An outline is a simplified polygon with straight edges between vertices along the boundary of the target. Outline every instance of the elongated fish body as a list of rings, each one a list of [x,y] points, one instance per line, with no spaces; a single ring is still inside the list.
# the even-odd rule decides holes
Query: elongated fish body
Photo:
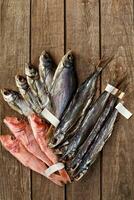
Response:
[[[28,118],[30,122],[34,135],[34,136],[42,151],[43,152],[44,152],[53,163],[54,164],[56,164],[58,161],[58,159],[56,155],[55,155],[53,150],[48,147],[48,134],[47,136],[48,129],[48,125],[46,124],[45,123],[41,118],[34,114],[30,116],[28,117],[30,118]],[[61,169],[63,170],[59,170],[60,175],[64,178],[63,179],[64,183],[70,182],[70,179],[65,169]]]
[[[41,103],[39,101],[38,97],[35,97],[30,88],[25,77],[18,75],[15,77],[17,88],[18,86],[19,91],[24,99],[28,104],[30,107],[31,108],[37,113],[40,113],[42,111],[41,107]]]
[[[81,124],[78,131],[77,130],[75,134],[71,139],[71,140],[69,144],[66,152],[64,152],[61,159],[66,159],[67,157],[71,158],[74,154],[78,148],[84,141],[87,137],[89,133],[97,121],[99,117],[103,111],[106,105],[108,99],[110,95],[111,94],[105,91],[98,97],[98,98],[92,107],[90,108],[85,117],[81,123]]]
[[[82,115],[85,115],[86,110],[89,106],[90,108],[91,103],[96,92],[97,86],[97,81],[99,76],[101,72],[106,66],[110,60],[111,59],[107,59],[104,63],[102,60],[99,65],[95,72],[88,77],[80,86],[77,90],[76,93],[62,118],[61,122],[57,128],[52,139],[52,141],[50,141],[50,145],[51,147],[55,147],[61,143],[64,139],[68,133],[71,128],[72,128]]]
[[[36,97],[39,98],[39,99],[41,103],[42,108],[46,108],[45,107],[50,111],[52,111],[51,104],[48,91],[46,89],[45,83],[43,83],[41,82],[38,70],[33,65],[27,64],[26,63],[25,70],[25,74],[27,79],[28,85],[29,85],[31,90]]]
[[[101,133],[98,131],[100,131],[105,122],[105,121],[110,113],[113,111],[115,104],[117,100],[117,97],[113,96],[111,96],[102,114],[101,114],[94,127],[89,134],[87,138],[83,144],[81,146],[78,151],[72,160],[70,160],[70,162],[68,166],[69,166],[70,171],[73,171],[81,162],[83,158],[83,157],[90,147],[91,144],[97,135],[97,134]]]
[[[44,171],[48,168],[47,167],[42,161],[37,158],[32,154],[26,150],[26,149],[21,143],[19,140],[14,138],[10,135],[0,135],[0,140],[2,144],[5,148],[8,151],[18,160],[25,166],[42,175],[44,175]],[[59,175],[53,174],[48,178],[51,180],[51,181],[60,186],[62,186],[63,185],[61,181],[62,181],[61,177]]]
[[[35,96],[38,96],[38,91],[40,88],[40,84],[41,86],[40,81],[40,79],[38,71],[39,70],[32,65],[27,63],[25,65],[25,73],[28,85],[30,86],[31,90]]]
[[[102,149],[104,145],[110,136],[111,136],[115,122],[117,117],[118,112],[115,108],[114,110],[110,115],[106,121],[100,132],[95,139],[93,143],[83,158],[82,161],[78,167],[74,172],[73,176],[75,180],[78,180],[82,178],[83,176],[87,171],[89,167],[96,159],[99,153]]]
[[[74,66],[74,59],[72,54],[70,50],[67,54],[64,55],[59,64],[54,75],[53,79],[51,92],[52,102],[54,105],[55,112],[55,116],[59,119],[60,119],[65,109],[69,103],[76,90],[77,86],[77,79],[76,72]]]
[[[28,151],[38,158],[43,161],[46,165],[51,166],[52,164],[51,160],[48,158],[46,154],[42,152],[37,142],[36,141],[31,128],[29,124],[24,120],[19,120],[15,117],[6,117],[4,120],[4,122],[8,127],[13,134],[25,147]]]
[[[47,91],[50,92],[52,82],[55,70],[54,64],[52,59],[48,53],[49,52],[43,51],[39,59],[39,71],[41,82],[45,84],[46,88]]]
[[[30,108],[26,102],[18,92],[11,90],[7,89],[3,89],[2,91],[1,89],[1,92],[5,101],[6,101],[11,108],[21,114],[24,114],[26,116],[30,115],[35,112]]]

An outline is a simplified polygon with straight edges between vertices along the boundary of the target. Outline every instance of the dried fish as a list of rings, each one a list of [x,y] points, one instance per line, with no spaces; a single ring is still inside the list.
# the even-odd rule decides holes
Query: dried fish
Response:
[[[68,134],[70,130],[80,118],[80,117],[85,115],[86,110],[89,108],[94,96],[96,92],[96,87],[98,78],[101,72],[107,65],[111,60],[111,58],[107,58],[109,59],[103,60],[99,63],[98,67],[93,74],[90,74],[90,75],[80,86],[77,90],[76,93],[67,109],[61,120],[61,122],[57,128],[51,141],[50,142],[50,147],[55,147],[61,143]]]
[[[113,111],[115,104],[117,101],[117,97],[111,95],[111,96],[103,112],[100,116],[95,125],[91,131],[91,132],[87,133],[89,134],[85,141],[78,150],[78,152],[76,152],[76,154],[72,160],[71,159],[69,165],[68,163],[68,167],[71,171],[75,170],[76,167],[79,166],[80,162],[82,161],[83,157],[89,148],[95,138],[104,124],[106,119],[107,119],[108,115]]]
[[[39,97],[35,97],[30,88],[27,82],[26,78],[20,75],[16,75],[15,78],[16,84],[18,88],[20,93],[26,102],[28,103],[29,107],[33,109],[36,113],[40,113],[42,111],[41,107],[41,103],[38,98]]]
[[[47,168],[47,166],[42,161],[37,158],[32,154],[26,150],[26,149],[21,143],[18,139],[14,138],[10,135],[0,135],[0,140],[2,144],[5,148],[8,151],[18,160],[25,166],[42,175],[44,175],[44,173]],[[48,179],[49,179],[56,184],[60,186],[62,186],[62,177],[56,174],[52,174]]]
[[[29,124],[25,120],[21,119],[20,121],[17,117],[6,117],[4,120],[4,122],[8,127],[13,134],[25,147],[28,151],[41,160],[47,165],[50,166],[53,164],[44,151],[44,153],[43,153],[40,148],[37,142],[36,141],[31,128]]]
[[[53,163],[54,164],[56,164],[58,161],[58,157],[55,155],[53,150],[48,147],[48,139],[47,134],[48,130],[48,126],[41,118],[34,114],[30,116],[29,117],[30,125],[31,125],[33,132],[34,136],[42,151],[43,152],[44,152]],[[63,177],[64,183],[70,182],[70,179],[65,169],[63,169],[59,171],[60,175]]]
[[[102,113],[105,107],[107,102],[110,95],[111,94],[105,91],[98,97],[98,98],[91,108],[88,111],[85,117],[76,131],[76,132],[72,138],[71,139],[68,146],[67,151],[64,151],[63,156],[62,154],[61,160],[65,160],[64,159],[73,157],[74,154],[78,148],[85,140],[97,121],[99,117]]]
[[[47,108],[48,110],[52,112],[51,101],[50,103],[49,93],[47,92],[45,83],[42,83],[40,79],[39,73],[37,67],[36,69],[33,65],[29,64],[26,64],[25,69],[25,74],[27,79],[28,85],[29,85],[31,90],[36,97],[39,98],[39,99],[41,103],[41,107],[43,108]]]
[[[110,115],[106,121],[100,132],[95,139],[93,143],[87,152],[84,156],[81,163],[80,164],[75,170],[72,176],[77,181],[82,178],[87,171],[88,169],[96,159],[99,153],[102,149],[104,145],[110,136],[111,136],[115,122],[117,117],[118,112],[115,108],[114,110]]]
[[[77,78],[74,66],[74,59],[71,51],[68,51],[63,57],[60,62],[58,66],[54,75],[52,85],[51,92],[52,102],[54,106],[55,112],[55,116],[59,119],[60,119],[65,109],[70,101],[76,90],[77,86]]]
[[[25,114],[23,115],[27,116],[33,113],[34,112],[28,105],[22,97],[17,91],[15,91],[8,89],[4,89],[2,90],[1,91],[2,95],[4,99],[12,109],[20,113],[21,114]]]
[[[52,82],[55,70],[55,69],[53,61],[48,52],[44,51],[43,51],[39,59],[39,71],[41,82],[45,85],[47,92],[50,92]]]

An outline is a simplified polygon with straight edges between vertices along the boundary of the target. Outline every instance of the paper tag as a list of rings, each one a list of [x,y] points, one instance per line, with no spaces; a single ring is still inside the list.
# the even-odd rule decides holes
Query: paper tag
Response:
[[[119,99],[123,99],[123,98],[125,94],[124,92],[121,92],[118,97]]]
[[[55,164],[51,166],[47,169],[45,171],[43,174],[44,176],[49,177],[49,176],[57,171],[58,171],[64,168],[65,167],[63,163],[58,162],[58,163]]]
[[[109,84],[108,83],[105,89],[106,92],[107,90],[107,92],[112,94],[115,95],[118,91],[118,89],[113,86]]]
[[[122,103],[118,103],[116,107],[115,107],[118,111],[119,113],[123,115],[126,119],[129,119],[132,115],[132,113],[125,108]]]
[[[59,119],[58,119],[50,112],[45,108],[41,113],[42,116],[46,119],[55,127],[57,127],[60,122]]]

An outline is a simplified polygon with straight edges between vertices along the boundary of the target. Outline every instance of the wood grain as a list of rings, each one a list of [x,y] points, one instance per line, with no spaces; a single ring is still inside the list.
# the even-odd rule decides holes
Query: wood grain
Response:
[[[64,1],[58,0],[54,0],[50,1],[46,0],[42,0],[38,1],[39,0],[33,0],[31,6],[31,61],[36,65],[38,65],[38,58],[41,53],[43,50],[47,50],[51,54],[55,61],[57,65],[59,63],[58,62],[63,55],[64,53]],[[32,200],[44,200],[42,199],[49,200],[55,200],[55,199],[59,200],[63,200],[64,198],[64,188],[65,187],[61,188],[55,185],[45,178],[33,173],[32,178]]]
[[[109,55],[113,53],[116,55],[110,70],[106,70],[103,74],[102,79],[102,85],[104,89],[107,81],[114,76],[115,73],[118,77],[123,76],[126,70],[128,74],[128,80],[127,78],[128,86],[125,92],[129,95],[125,99],[125,105],[134,113],[134,106],[133,102],[134,94],[133,90],[134,80],[134,57],[133,59],[134,51],[134,43],[133,20],[133,0],[122,0],[116,1],[118,0],[101,0],[101,31],[102,38],[101,43],[102,55],[104,52]],[[133,132],[134,128],[134,120],[133,116],[130,120],[127,120],[121,117],[117,124],[113,134],[111,138],[106,145],[103,152],[102,167],[102,200],[133,200],[134,196],[134,158],[133,154],[134,142],[134,136]]]
[[[29,0],[21,0],[17,1],[13,0],[7,1],[9,0],[0,0],[0,30],[1,28],[0,35],[0,88],[15,88],[14,80],[14,76],[18,73],[22,73],[24,64],[26,62],[29,60],[29,12],[30,14]],[[31,199],[30,171],[24,167],[7,152],[5,151],[3,147],[0,147],[0,200],[13,200],[17,199],[22,200],[29,200]],[[7,115],[15,115],[15,112],[11,110],[2,98],[0,94],[0,112],[1,130],[1,134],[9,133],[9,131],[3,124],[3,118]]]
[[[95,64],[99,58],[99,6],[98,1],[76,0],[67,0],[66,3],[66,50],[71,48],[74,52],[76,60],[76,65],[79,81],[82,82],[91,72],[94,68],[93,63]],[[93,167],[92,167],[86,175],[80,182],[71,184],[67,186],[66,192],[66,196],[67,200],[78,200],[85,199],[100,200],[100,163],[99,158]]]
[[[38,59],[40,54],[44,49],[50,52],[57,65],[65,50],[72,49],[76,58],[76,65],[79,81],[82,82],[94,68],[94,64],[96,64],[100,55],[107,54],[105,55],[117,54],[110,67],[103,72],[101,84],[103,90],[108,82],[116,75],[119,79],[127,70],[128,76],[127,80],[128,84],[126,91],[125,105],[134,113],[134,106],[133,102],[134,96],[134,92],[133,88],[134,84],[134,20],[133,11],[134,5],[133,0],[100,0],[96,1],[82,0],[27,0],[21,0],[17,1],[13,0],[0,0],[0,87],[15,88],[14,79],[15,74],[23,72],[25,62],[31,60],[33,64],[38,65]],[[94,164],[89,171],[81,181],[67,186],[66,190],[51,183],[45,178],[37,174],[32,172],[32,176],[30,176],[30,171],[24,167],[0,146],[0,200],[64,200],[79,200],[83,199],[100,200],[134,200],[134,158],[133,154],[134,142],[134,118],[127,120],[120,116],[115,128],[112,136],[104,148],[101,159],[99,158]],[[2,123],[3,119],[6,115],[19,115],[10,109],[0,96],[0,111],[1,133],[2,135],[10,132]]]

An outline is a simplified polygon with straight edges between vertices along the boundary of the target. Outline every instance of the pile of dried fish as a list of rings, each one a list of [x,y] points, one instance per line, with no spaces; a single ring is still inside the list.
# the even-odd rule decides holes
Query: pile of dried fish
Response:
[[[62,185],[72,181],[78,180],[86,173],[88,169],[95,160],[106,142],[111,135],[119,112],[128,118],[132,115],[123,105],[123,99],[124,95],[122,83],[124,79],[118,80],[113,80],[111,84],[108,84],[106,88],[98,98],[96,98],[97,85],[97,81],[101,73],[113,58],[102,59],[99,63],[94,72],[90,74],[88,78],[77,88],[77,77],[74,65],[74,58],[71,51],[69,51],[64,55],[56,69],[53,61],[50,55],[45,51],[43,51],[39,59],[39,67],[37,68],[30,64],[26,64],[25,69],[25,76],[19,75],[15,75],[15,81],[19,92],[8,89],[1,90],[4,99],[9,105],[13,109],[21,114],[26,116],[26,119],[19,119],[15,117],[5,117],[4,122],[8,127],[13,135],[1,135],[0,140],[4,147],[24,165],[46,177],[58,185],[62,186]]]

